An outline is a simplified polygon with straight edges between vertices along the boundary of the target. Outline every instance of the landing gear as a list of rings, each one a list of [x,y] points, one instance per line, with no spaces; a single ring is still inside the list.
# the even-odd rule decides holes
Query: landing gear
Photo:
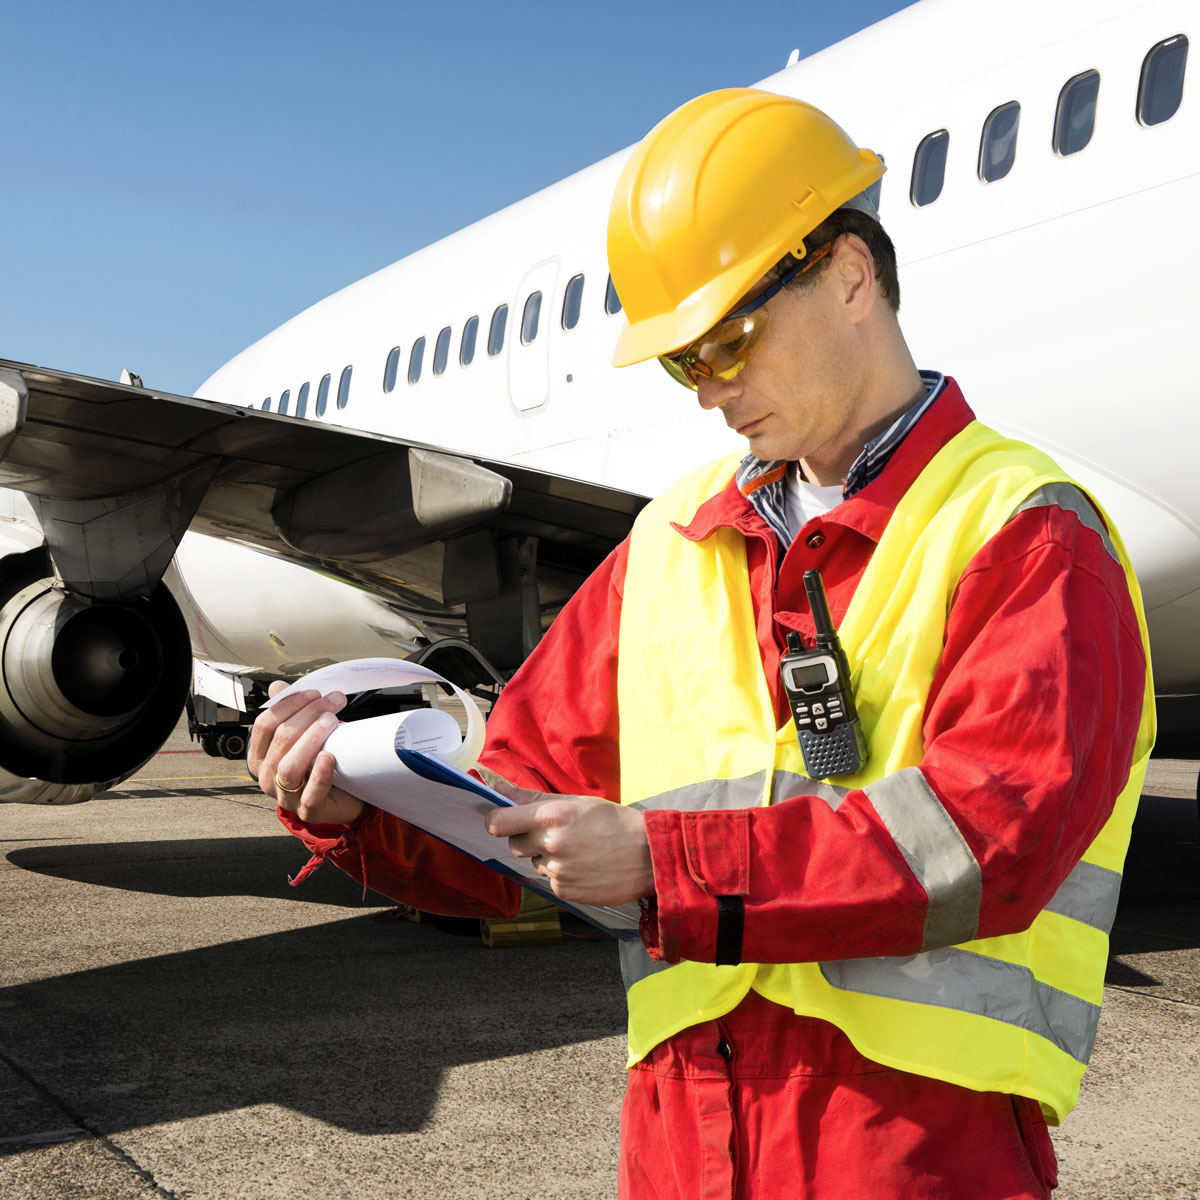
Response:
[[[247,738],[241,730],[231,730],[220,733],[216,738],[216,745],[217,751],[222,757],[232,760],[245,758],[247,749]]]
[[[248,728],[242,721],[250,721],[253,714],[243,714],[233,710],[220,708],[206,697],[193,695],[189,698],[187,706],[189,733],[196,740],[207,755],[232,760],[245,759],[248,743]]]

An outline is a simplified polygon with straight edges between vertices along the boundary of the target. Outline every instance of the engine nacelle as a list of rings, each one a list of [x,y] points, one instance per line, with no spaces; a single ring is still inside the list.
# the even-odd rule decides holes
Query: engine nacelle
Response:
[[[45,552],[33,551],[0,559],[0,802],[63,804],[82,802],[133,774],[158,750],[180,719],[191,678],[191,649],[185,621],[167,587],[160,583],[149,597],[123,602],[94,602],[66,591],[53,580]]]

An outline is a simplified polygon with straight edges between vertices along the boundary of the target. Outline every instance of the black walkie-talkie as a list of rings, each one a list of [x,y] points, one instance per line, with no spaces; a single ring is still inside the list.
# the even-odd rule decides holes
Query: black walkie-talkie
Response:
[[[848,663],[833,624],[820,572],[812,568],[804,573],[804,583],[813,617],[816,634],[816,647],[806,651],[799,633],[788,633],[788,651],[782,656],[780,666],[783,685],[789,701],[806,770],[811,778],[820,779],[857,772],[866,763],[867,751],[851,687]]]

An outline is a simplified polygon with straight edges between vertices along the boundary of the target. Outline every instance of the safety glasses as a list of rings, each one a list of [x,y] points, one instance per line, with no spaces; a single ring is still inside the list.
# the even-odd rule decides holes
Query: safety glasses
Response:
[[[815,249],[757,297],[724,318],[699,338],[675,354],[659,356],[659,361],[674,380],[695,391],[700,379],[730,380],[740,372],[764,338],[769,327],[769,313],[764,306],[791,280],[804,273],[831,252],[832,242]]]

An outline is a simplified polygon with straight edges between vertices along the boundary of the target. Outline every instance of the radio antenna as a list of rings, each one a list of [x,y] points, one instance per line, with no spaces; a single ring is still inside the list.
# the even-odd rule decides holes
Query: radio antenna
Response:
[[[832,619],[820,571],[816,569],[809,569],[804,572],[803,580],[814,622],[816,634],[816,646],[822,649],[833,649],[838,647],[838,638]]]

